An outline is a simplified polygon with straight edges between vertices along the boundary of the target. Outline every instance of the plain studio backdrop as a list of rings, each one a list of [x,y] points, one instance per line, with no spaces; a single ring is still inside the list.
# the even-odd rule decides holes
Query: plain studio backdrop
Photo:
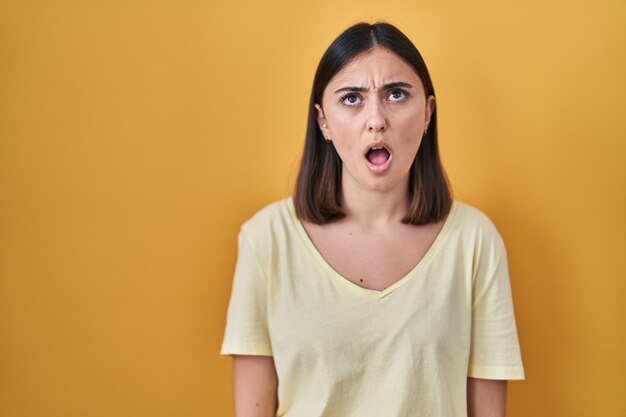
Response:
[[[513,294],[526,380],[509,383],[508,417],[626,416],[624,389],[626,342],[624,331],[626,280],[626,114],[626,3],[622,0],[496,2],[492,1],[317,1],[313,2],[107,1],[1,1],[0,6],[0,417],[96,417],[225,416],[231,413],[230,359],[219,355],[234,267],[238,226],[262,206],[291,193],[303,143],[308,99],[316,66],[327,45],[343,30],[356,21],[386,19],[406,33],[422,53],[431,72],[437,96],[441,153],[457,198],[483,210],[497,226],[507,245]]]

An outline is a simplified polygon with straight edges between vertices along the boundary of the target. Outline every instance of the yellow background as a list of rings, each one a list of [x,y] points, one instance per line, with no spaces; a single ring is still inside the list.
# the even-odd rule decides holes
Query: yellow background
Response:
[[[200,1],[0,1],[0,417],[225,416],[231,413],[230,358],[219,356],[236,252],[236,235],[240,224],[262,206],[291,192],[302,146],[309,93],[316,64],[327,46],[344,28],[360,20],[388,19],[412,38],[429,66],[437,94],[441,150],[457,198],[479,207],[494,220],[507,244],[519,333],[527,380],[509,384],[508,417],[624,416],[626,252],[626,113],[626,1],[614,0],[501,2],[491,1],[314,1],[310,2]]]

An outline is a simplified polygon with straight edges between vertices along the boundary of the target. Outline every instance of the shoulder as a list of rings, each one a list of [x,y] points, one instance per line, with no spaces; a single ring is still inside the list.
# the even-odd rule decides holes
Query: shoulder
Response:
[[[481,229],[488,229],[497,230],[496,226],[488,215],[480,209],[468,203],[455,199],[454,202],[457,207],[455,215],[457,219],[457,222],[466,227],[475,227]]]
[[[289,241],[295,226],[293,205],[291,197],[287,197],[272,202],[262,207],[249,218],[242,223],[240,231],[240,239],[245,239],[256,254],[259,261],[263,263],[268,262],[275,253]]]
[[[244,235],[257,250],[263,252],[270,252],[277,242],[285,240],[293,229],[295,224],[293,218],[294,214],[291,197],[287,197],[272,202],[262,207],[249,218],[242,223],[240,233]]]
[[[478,248],[490,247],[497,250],[504,250],[504,241],[498,229],[490,217],[480,209],[474,206],[459,200],[454,200],[456,206],[454,215],[455,215],[454,223],[455,229],[464,242],[471,243]]]

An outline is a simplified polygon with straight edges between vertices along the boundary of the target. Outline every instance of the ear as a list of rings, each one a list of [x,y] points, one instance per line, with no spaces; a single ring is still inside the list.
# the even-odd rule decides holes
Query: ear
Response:
[[[329,138],[330,134],[329,135],[329,130],[327,126],[327,123],[325,118],[324,113],[321,107],[318,103],[317,104],[316,102],[315,107],[317,111],[317,123],[325,138]]]
[[[429,127],[432,115],[434,113],[436,104],[434,95],[430,95],[427,99],[426,101],[425,112],[425,120],[424,131],[427,132]]]

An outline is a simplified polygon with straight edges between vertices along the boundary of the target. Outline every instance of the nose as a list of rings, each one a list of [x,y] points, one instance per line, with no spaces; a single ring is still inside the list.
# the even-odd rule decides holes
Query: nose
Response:
[[[385,131],[387,123],[385,116],[381,108],[381,106],[378,100],[370,100],[369,110],[367,114],[367,127],[368,131],[372,132]]]

